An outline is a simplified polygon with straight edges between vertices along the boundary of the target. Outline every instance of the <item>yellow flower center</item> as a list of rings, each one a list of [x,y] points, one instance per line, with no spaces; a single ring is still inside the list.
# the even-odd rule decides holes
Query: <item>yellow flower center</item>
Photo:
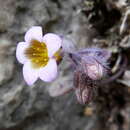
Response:
[[[25,56],[29,59],[31,60],[32,66],[34,68],[40,68],[46,66],[49,60],[47,47],[45,43],[44,42],[40,42],[36,40],[32,40],[30,45],[25,51]],[[59,61],[61,59],[60,52],[60,48],[54,55],[54,58],[57,60],[55,61]]]

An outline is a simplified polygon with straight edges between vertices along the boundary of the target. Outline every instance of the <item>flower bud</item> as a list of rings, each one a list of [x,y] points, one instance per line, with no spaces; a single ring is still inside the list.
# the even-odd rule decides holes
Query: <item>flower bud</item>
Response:
[[[98,80],[102,78],[104,74],[103,75],[104,67],[97,61],[95,61],[97,60],[93,58],[95,57],[86,56],[88,57],[83,57],[82,59],[82,63],[81,63],[83,67],[85,73],[93,80]]]
[[[96,86],[96,82],[105,76],[106,73],[108,68],[107,65],[107,61],[110,56],[110,53],[103,49],[97,48],[90,48],[88,49],[84,49],[80,51],[72,53],[69,55],[72,61],[75,65],[74,80],[75,93],[78,101],[81,104],[88,104],[91,100],[92,102],[93,97],[96,95],[95,90]]]

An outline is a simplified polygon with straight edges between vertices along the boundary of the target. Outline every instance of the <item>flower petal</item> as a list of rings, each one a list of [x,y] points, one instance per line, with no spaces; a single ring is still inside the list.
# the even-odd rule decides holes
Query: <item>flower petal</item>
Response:
[[[29,43],[32,41],[30,40],[37,40],[41,42],[42,40],[42,34],[43,36],[42,32],[42,28],[39,26],[34,26],[32,27],[26,32],[25,37],[25,41]]]
[[[32,84],[34,84],[34,82],[38,79],[38,75],[39,69],[33,69],[31,63],[29,61],[25,63],[23,67],[23,75],[25,80],[30,87]]]
[[[55,59],[50,59],[47,65],[44,67],[39,71],[39,75],[40,79],[46,82],[50,82],[54,80],[56,78],[57,74],[57,65]]]
[[[25,42],[19,42],[16,49],[16,57],[19,62],[23,64],[27,61],[27,59],[24,54],[24,50],[28,47],[28,44]]]
[[[53,56],[55,52],[56,52],[60,49],[62,40],[61,39],[58,35],[51,33],[46,34],[43,38],[43,43],[44,41],[47,46],[48,52],[48,56],[51,57]]]

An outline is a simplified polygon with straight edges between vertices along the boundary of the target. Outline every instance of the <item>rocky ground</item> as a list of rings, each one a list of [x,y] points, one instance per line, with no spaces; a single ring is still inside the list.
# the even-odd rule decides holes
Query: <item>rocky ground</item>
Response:
[[[129,60],[130,48],[130,25],[129,21],[130,17],[130,1],[126,0],[118,0],[114,1],[110,0],[37,0],[0,0],[0,130],[74,130],[130,130],[130,64]],[[53,87],[61,85],[72,86],[73,84],[73,73],[69,67],[69,63],[64,61],[63,62],[60,67],[60,75],[58,79],[52,83],[46,84],[39,80],[34,86],[30,87],[27,86],[23,79],[22,72],[22,65],[19,64],[15,56],[15,50],[18,42],[23,40],[25,32],[33,25],[38,25],[43,27],[44,32],[53,32],[64,36],[73,40],[78,49],[94,46],[105,48],[112,53],[110,61],[110,66],[112,69],[112,75],[115,75],[120,69],[124,61],[124,54],[128,62],[128,63],[123,70],[124,72],[115,80],[113,82],[98,86],[96,98],[88,105],[79,105],[73,92],[71,92],[63,96],[54,98],[49,95],[48,90],[49,87]]]

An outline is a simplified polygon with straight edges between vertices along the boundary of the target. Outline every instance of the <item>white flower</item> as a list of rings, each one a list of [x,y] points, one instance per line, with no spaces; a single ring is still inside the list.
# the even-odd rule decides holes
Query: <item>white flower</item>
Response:
[[[18,61],[23,64],[23,74],[24,78],[28,85],[31,85],[39,78],[44,81],[46,82],[50,82],[56,78],[57,74],[57,61],[61,58],[59,54],[60,49],[62,40],[61,39],[58,35],[51,33],[47,33],[47,34],[43,36],[42,32],[42,28],[39,26],[33,26],[26,32],[25,37],[25,42],[19,42],[17,46],[16,52],[16,56]]]

